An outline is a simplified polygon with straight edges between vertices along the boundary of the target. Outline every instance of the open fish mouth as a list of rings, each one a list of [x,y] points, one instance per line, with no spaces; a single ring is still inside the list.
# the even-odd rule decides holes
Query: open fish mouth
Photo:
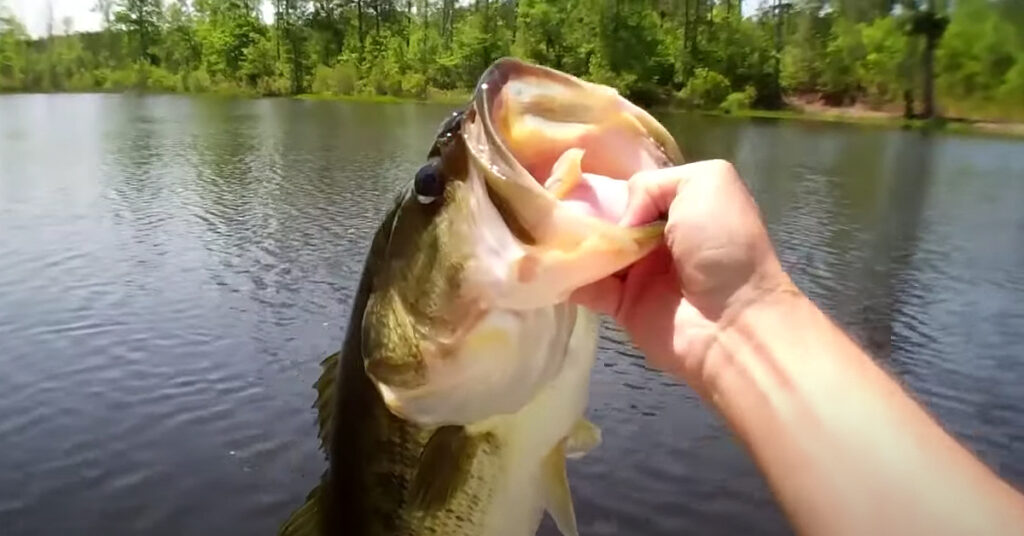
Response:
[[[683,158],[673,138],[655,118],[608,87],[584,81],[564,73],[512,59],[502,59],[493,64],[482,76],[469,109],[465,113],[461,130],[473,170],[483,178],[489,198],[522,246],[523,254],[513,267],[515,285],[503,285],[506,291],[499,300],[501,306],[517,309],[546,305],[565,300],[573,290],[617,271],[638,260],[660,242],[663,225],[659,223],[637,228],[623,228],[616,225],[628,205],[628,179],[639,171],[682,164]]]
[[[662,125],[647,112],[622,97],[613,88],[587,82],[558,71],[512,59],[502,59],[493,64],[481,77],[473,101],[473,110],[483,117],[477,139],[467,139],[471,153],[489,172],[490,180],[515,180],[538,193],[543,191],[577,213],[616,223],[628,200],[626,180],[639,171],[682,164],[683,158],[673,138]],[[471,123],[478,119],[471,110],[465,119]],[[521,179],[531,177],[535,186]]]

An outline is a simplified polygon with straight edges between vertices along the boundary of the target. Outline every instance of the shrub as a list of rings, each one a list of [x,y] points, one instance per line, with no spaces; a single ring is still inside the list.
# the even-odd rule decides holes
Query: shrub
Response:
[[[93,73],[86,71],[77,72],[72,75],[67,85],[67,89],[74,91],[85,91],[101,87],[101,85],[96,83]]]
[[[417,73],[407,73],[402,80],[402,91],[405,96],[420,99],[425,99],[427,92],[427,83],[426,78],[424,75]]]
[[[137,82],[138,87],[156,91],[175,91],[177,87],[177,81],[174,75],[162,68],[147,64],[141,64],[136,68],[138,69]]]
[[[127,68],[123,69],[118,69],[110,71],[106,79],[104,86],[105,89],[116,90],[126,90],[134,87],[135,79],[135,71],[131,68]]]
[[[1019,54],[1016,60],[1016,63],[1008,72],[1002,85],[998,91],[998,95],[1001,100],[1008,104],[1016,104],[1019,108],[1024,101],[1024,54]]]
[[[316,67],[311,90],[315,93],[324,93],[344,95],[349,95],[355,92],[358,79],[358,74],[355,65],[346,61],[342,61],[332,67],[321,64]]]
[[[195,92],[207,92],[211,90],[213,84],[209,75],[205,69],[201,69],[188,73],[185,77],[184,86],[186,91]]]
[[[723,112],[730,114],[734,113],[738,111],[750,109],[757,96],[753,86],[747,86],[743,92],[734,92],[728,95],[718,108]]]
[[[291,81],[284,76],[276,75],[277,76],[263,77],[258,78],[256,82],[256,91],[259,95],[266,96],[275,96],[288,94],[291,90]]]
[[[705,68],[698,68],[685,87],[679,92],[678,97],[685,106],[702,109],[713,109],[719,106],[730,93],[730,83],[723,75]]]

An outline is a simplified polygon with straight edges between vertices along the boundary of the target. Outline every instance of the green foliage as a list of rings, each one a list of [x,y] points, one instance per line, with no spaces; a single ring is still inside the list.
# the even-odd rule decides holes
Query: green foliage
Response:
[[[0,91],[14,90],[23,86],[26,67],[28,36],[24,26],[12,15],[4,11],[0,4]]]
[[[864,91],[869,101],[874,104],[899,101],[903,91],[912,87],[909,72],[912,68],[913,51],[908,54],[908,39],[896,19],[891,17],[881,17],[869,24],[860,25],[861,35],[865,54],[859,65],[859,77]]]
[[[312,86],[312,91],[316,93],[340,95],[351,95],[355,92],[358,80],[358,72],[353,63],[342,61],[331,67],[324,65],[318,65],[315,71]]]
[[[772,37],[758,24],[751,20],[741,18],[735,9],[729,10],[719,6],[714,13],[714,31],[703,34],[703,41],[698,51],[700,58],[700,65],[694,65],[693,68],[702,66],[727,76],[733,88],[745,88],[751,85],[759,99],[764,99],[764,105],[774,104],[768,99],[774,92],[775,80],[773,70],[774,59]],[[692,72],[688,65],[696,60],[691,54],[679,55],[684,62],[677,69],[677,79],[685,73]],[[675,49],[683,44],[673,43]],[[678,31],[672,35],[680,35]]]
[[[404,96],[412,98],[421,99],[426,98],[428,87],[426,77],[419,73],[408,73],[403,78],[401,84],[401,91]]]
[[[444,61],[453,68],[452,81],[456,87],[472,87],[485,68],[495,60],[509,54],[510,32],[502,20],[488,11],[475,11],[465,16],[456,24],[450,54]]]
[[[263,95],[277,95],[289,93],[289,83],[279,73],[278,69],[282,67],[276,59],[274,46],[268,38],[258,34],[243,52],[242,60],[238,72],[241,77],[249,86],[254,87]]]
[[[1005,78],[1016,62],[1015,51],[1006,45],[1015,41],[1016,28],[990,8],[988,0],[959,0],[957,9],[945,34],[936,58],[939,72],[938,85],[943,94],[958,99],[977,97],[985,98],[994,96]]]
[[[593,0],[589,6],[596,14],[597,43],[590,61],[590,76],[597,81],[611,85],[627,96],[640,100],[649,100],[654,86],[668,86],[674,78],[674,64],[659,29],[658,13],[641,3],[627,2],[608,2]]]
[[[1005,102],[1014,102],[1018,103],[1020,107],[1024,108],[1024,54],[1019,54],[1016,59],[1014,67],[1010,69],[1006,76],[1005,81],[998,91],[998,95],[999,99]]]
[[[700,109],[714,109],[720,106],[730,94],[730,87],[729,82],[722,74],[703,68],[698,68],[687,84],[679,93],[678,98],[687,106]]]
[[[825,50],[824,62],[821,67],[819,84],[826,101],[835,105],[847,104],[856,100],[861,80],[858,69],[866,57],[862,37],[861,28],[848,20],[840,19],[833,24]]]
[[[210,75],[203,69],[202,68],[184,74],[182,81],[181,86],[184,91],[199,93],[209,92],[213,89],[213,85]]]
[[[782,51],[781,66],[781,83],[786,90],[794,92],[814,92],[820,90],[826,58],[831,19],[820,14],[820,7],[812,5],[791,16],[793,20],[791,23],[795,30],[787,39],[788,46]]]
[[[277,95],[307,93],[463,100],[485,67],[497,58],[511,54],[611,86],[642,104],[666,103],[674,94],[682,105],[735,112],[754,106],[779,106],[786,94],[837,105],[863,104],[900,110],[907,96],[920,103],[928,77],[922,59],[933,50],[940,108],[948,113],[1020,117],[1024,110],[1024,0],[961,0],[937,3],[942,8],[931,12],[923,1],[859,0],[792,0],[786,8],[741,12],[741,0],[421,0],[189,0],[98,0],[96,9],[104,22],[103,31],[33,38],[0,2],[0,91],[44,91],[135,90]],[[265,5],[274,8],[273,20],[265,23],[259,10]]]
[[[171,3],[167,8],[165,15],[166,24],[163,34],[163,38],[158,48],[162,65],[176,72],[189,72],[200,64],[202,56],[202,49],[196,27],[196,22],[192,14],[179,3]]]
[[[719,110],[727,114],[731,114],[750,109],[753,105],[756,99],[756,91],[752,86],[748,86],[744,91],[731,93],[725,99],[719,107]]]
[[[116,10],[113,16],[114,27],[124,32],[128,37],[135,57],[142,61],[149,62],[154,62],[155,58],[151,53],[151,48],[159,37],[162,20],[162,12],[160,0],[119,0],[116,5]]]

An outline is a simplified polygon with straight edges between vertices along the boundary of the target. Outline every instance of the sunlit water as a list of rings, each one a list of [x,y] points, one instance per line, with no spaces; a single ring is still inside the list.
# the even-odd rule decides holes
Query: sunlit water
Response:
[[[321,357],[337,349],[368,240],[396,189],[416,172],[446,106],[81,95],[0,97],[0,534],[189,535],[272,533],[318,478],[325,464],[316,446],[311,386]],[[756,194],[785,264],[800,285],[910,388],[940,420],[1004,477],[1024,485],[1024,180],[1024,142],[788,122],[753,122],[678,115],[663,117],[690,159],[720,157],[734,160]],[[570,469],[582,534],[775,534],[789,531],[751,462],[718,420],[684,387],[646,368],[623,334],[606,325],[593,381],[590,417],[604,429],[605,444]]]

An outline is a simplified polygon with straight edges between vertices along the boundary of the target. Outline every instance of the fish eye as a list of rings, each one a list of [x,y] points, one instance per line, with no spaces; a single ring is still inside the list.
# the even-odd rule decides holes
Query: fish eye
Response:
[[[452,141],[460,132],[465,112],[460,110],[452,113],[442,122],[428,155],[428,157],[435,157],[440,155],[443,147]]]
[[[429,162],[418,170],[415,176],[413,188],[419,202],[423,204],[427,204],[431,203],[443,194],[445,186],[444,177],[440,168],[440,159],[436,158],[432,158]]]

